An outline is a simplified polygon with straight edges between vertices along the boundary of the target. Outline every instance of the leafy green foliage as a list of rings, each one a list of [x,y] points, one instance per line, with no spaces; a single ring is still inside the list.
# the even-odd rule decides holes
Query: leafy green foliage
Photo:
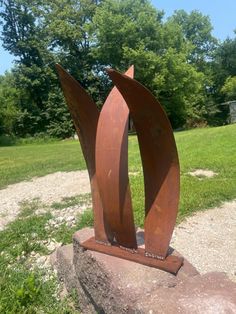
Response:
[[[207,59],[212,58],[215,47],[216,49],[217,42],[216,38],[213,37],[211,33],[213,28],[210,21],[209,17],[204,15],[200,12],[196,10],[188,13],[183,10],[177,10],[169,19],[172,23],[177,24],[181,27],[182,32],[184,39],[190,42],[192,46],[189,57],[191,61],[199,70],[204,71],[204,67],[207,66]]]
[[[221,90],[222,93],[226,95],[226,100],[236,100],[236,76],[232,77],[228,77],[225,82]]]
[[[236,77],[236,37],[232,38],[232,39],[228,38],[220,44],[214,52],[214,58],[212,64],[213,80],[212,89],[210,90],[212,97],[212,99],[216,106],[216,112],[213,118],[213,125],[220,124],[226,124],[229,109],[225,106],[221,106],[221,103],[227,102],[228,98],[227,93],[222,93],[222,89],[226,81],[230,77]]]
[[[170,20],[165,23],[162,20],[163,13],[154,9],[148,1],[118,1],[111,0],[102,2],[101,6],[97,9],[94,19],[95,32],[99,42],[98,46],[94,48],[92,52],[96,55],[100,63],[109,65],[117,68],[123,71],[131,64],[135,64],[135,77],[153,92],[161,102],[166,110],[174,129],[185,125],[190,126],[194,126],[205,121],[207,95],[206,88],[209,81],[204,73],[200,71],[195,62],[189,62],[190,56],[195,56],[197,50],[203,60],[208,57],[204,54],[204,49],[209,45],[213,45],[216,40],[212,37],[210,23],[208,19],[195,11],[189,16],[184,12],[179,12]],[[198,35],[201,38],[194,38]]]
[[[59,88],[55,88],[55,90],[49,92],[48,99],[45,106],[45,118],[47,122],[46,130],[48,135],[55,138],[67,138],[72,137],[73,133],[74,135],[74,130],[70,115],[67,107],[65,103],[64,98],[60,89]]]
[[[61,101],[62,97],[55,97],[54,94],[58,95],[58,82],[54,68],[55,60],[54,54],[50,50],[50,38],[45,32],[45,28],[43,24],[44,17],[39,14],[39,9],[42,4],[41,1],[36,1],[14,0],[15,1],[2,0],[2,6],[3,10],[0,13],[0,17],[4,23],[2,32],[3,46],[17,58],[17,64],[13,70],[13,79],[11,83],[11,87],[17,90],[17,97],[19,105],[15,126],[14,133],[19,136],[24,136],[33,135],[47,131],[50,136],[65,137],[70,136],[73,132],[72,124],[68,122],[69,118],[68,113],[64,108],[64,103]],[[54,110],[50,107],[53,98]],[[8,99],[5,99],[5,103],[8,103]],[[58,112],[54,109],[58,107]],[[60,120],[57,118],[60,114]],[[50,118],[50,123],[47,122]]]
[[[21,307],[24,307],[35,302],[39,296],[41,285],[36,279],[34,274],[32,272],[25,280],[22,285],[16,292],[17,301],[18,301]]]
[[[228,39],[221,44],[212,34],[212,25],[208,17],[197,11],[188,13],[182,10],[177,11],[168,19],[164,20],[164,12],[158,10],[147,0],[57,0],[53,1],[45,0],[1,0],[0,20],[3,26],[2,35],[3,45],[17,60],[11,74],[7,74],[0,79],[0,134],[26,137],[46,133],[50,136],[61,138],[70,137],[74,131],[60,88],[54,66],[57,61],[72,74],[90,94],[100,109],[111,86],[104,69],[109,66],[124,72],[131,64],[135,64],[135,77],[154,93],[165,108],[174,128],[195,127],[201,125],[226,123],[225,115],[218,104],[227,100],[227,94],[220,92],[227,78],[236,76],[235,39]]]
[[[0,76],[0,135],[3,134],[14,134],[14,130],[19,112],[19,98],[17,89],[13,86],[12,81],[13,83],[13,76],[11,73],[7,73],[3,76]]]
[[[93,21],[94,21],[94,31],[99,43],[97,47],[94,47],[93,52],[102,64],[107,64],[114,67],[117,67],[121,70],[126,70],[128,62],[125,57],[127,47],[136,50],[142,44],[147,51],[156,49],[156,52],[160,45],[158,37],[161,26],[161,20],[163,13],[158,11],[146,0],[134,0],[136,1],[126,0],[122,1],[106,0],[108,1],[103,1],[96,11]]]

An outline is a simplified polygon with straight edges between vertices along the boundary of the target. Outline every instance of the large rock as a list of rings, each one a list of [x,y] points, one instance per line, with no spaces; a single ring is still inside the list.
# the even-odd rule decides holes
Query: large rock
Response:
[[[132,262],[103,254],[98,252],[86,251],[79,244],[93,236],[93,230],[87,228],[75,233],[72,245],[59,248],[57,252],[57,264],[59,275],[65,282],[68,290],[76,289],[78,293],[78,297],[81,309],[83,313],[152,313],[213,313],[236,313],[236,284],[232,283],[223,273],[211,273],[201,276],[192,265],[186,261],[176,276],[162,271]],[[143,244],[143,234],[141,231],[138,235],[138,242]]]

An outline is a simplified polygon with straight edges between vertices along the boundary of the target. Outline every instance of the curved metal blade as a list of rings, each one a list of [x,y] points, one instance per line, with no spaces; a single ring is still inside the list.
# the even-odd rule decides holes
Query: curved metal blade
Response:
[[[110,93],[101,111],[98,123],[96,142],[96,169],[99,189],[103,204],[104,216],[113,234],[115,239],[119,245],[129,248],[137,248],[136,236],[134,222],[131,198],[128,175],[128,124],[129,110],[120,92],[114,87]],[[133,77],[134,68],[130,67],[126,74]]]
[[[178,209],[179,195],[179,180],[180,174],[178,156],[172,129],[169,121],[164,111],[159,103],[151,93],[146,88],[136,81],[113,70],[108,70],[108,74],[124,98],[130,110],[130,114],[132,118],[137,132],[142,160],[145,186],[145,209],[146,213],[145,224],[145,249],[147,253],[153,256],[164,259],[166,257],[175,223]]]
[[[94,223],[95,237],[97,241],[106,242],[110,241],[112,239],[112,235],[106,223],[104,223],[103,211],[101,199],[99,194],[97,180],[95,166],[95,146],[97,125],[99,116],[99,112],[95,104],[91,98],[78,82],[59,65],[57,63],[56,68],[58,73],[65,98],[74,123],[81,145],[83,153],[87,166],[89,174],[91,187],[93,205],[94,215]]]

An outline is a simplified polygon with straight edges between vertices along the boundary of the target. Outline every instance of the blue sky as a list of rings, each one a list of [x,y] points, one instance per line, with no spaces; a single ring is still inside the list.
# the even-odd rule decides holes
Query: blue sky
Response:
[[[222,40],[229,36],[230,37],[234,36],[233,30],[236,29],[236,20],[235,16],[236,8],[236,0],[195,0],[197,1],[189,0],[151,0],[152,4],[159,9],[165,11],[165,18],[173,14],[174,10],[183,9],[188,12],[194,10],[198,10],[204,14],[209,16],[212,24],[214,28],[213,33],[214,36]],[[2,47],[2,44],[0,40],[0,74],[2,74],[11,67],[13,59]]]
[[[165,11],[167,17],[168,16],[172,15],[175,10],[184,9],[185,11],[190,12],[193,10],[197,10],[210,17],[211,22],[214,28],[213,33],[214,36],[222,40],[224,40],[227,36],[232,37],[234,36],[233,30],[236,29],[236,20],[235,16],[236,8],[236,0],[195,0],[197,1],[189,0],[152,0],[153,5],[157,8]]]

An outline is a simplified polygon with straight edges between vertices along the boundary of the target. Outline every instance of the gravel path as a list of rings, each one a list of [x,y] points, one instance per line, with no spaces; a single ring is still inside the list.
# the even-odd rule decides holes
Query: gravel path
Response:
[[[20,202],[27,200],[31,200],[35,198],[39,198],[42,202],[49,205],[54,202],[59,201],[64,197],[69,197],[90,192],[89,179],[87,169],[82,171],[62,172],[58,172],[44,176],[45,177],[34,178],[30,181],[25,181],[11,185],[9,185],[6,189],[0,190],[0,230],[2,230],[4,226],[15,218],[19,212],[20,206]]]
[[[230,278],[236,281],[236,199],[235,201],[224,203],[221,207],[208,210],[203,212],[199,212],[193,216],[188,218],[176,228],[172,240],[171,245],[181,253],[186,258],[202,273],[213,271],[222,271],[227,273]],[[60,201],[64,197],[69,197],[90,192],[89,180],[87,171],[75,171],[73,172],[59,172],[19,183],[8,186],[6,189],[0,190],[0,231],[9,222],[15,219],[19,211],[19,203],[25,200],[31,200],[38,197],[43,203],[50,204],[56,201]]]
[[[232,280],[236,281],[236,200],[224,203],[221,207],[207,210],[203,212],[199,212],[193,216],[188,218],[177,227],[176,228],[173,235],[171,245],[178,251],[196,267],[200,273],[206,273],[212,271],[226,272]]]

